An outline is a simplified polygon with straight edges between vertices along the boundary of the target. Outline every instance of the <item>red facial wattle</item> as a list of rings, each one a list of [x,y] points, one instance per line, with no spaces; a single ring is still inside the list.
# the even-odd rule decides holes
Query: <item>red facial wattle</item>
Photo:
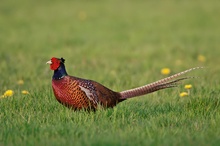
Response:
[[[54,57],[52,58],[51,59],[52,64],[50,64],[50,68],[51,70],[55,70],[59,68],[60,64],[61,61],[58,59]]]

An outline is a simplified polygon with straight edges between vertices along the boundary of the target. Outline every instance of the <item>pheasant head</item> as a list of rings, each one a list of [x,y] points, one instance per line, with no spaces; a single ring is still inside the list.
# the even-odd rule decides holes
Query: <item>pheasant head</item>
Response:
[[[45,63],[50,65],[50,69],[53,70],[54,70],[53,80],[54,79],[56,79],[57,80],[62,78],[67,75],[68,75],[66,71],[65,66],[64,64],[65,60],[64,58],[57,58],[53,57],[47,62]]]

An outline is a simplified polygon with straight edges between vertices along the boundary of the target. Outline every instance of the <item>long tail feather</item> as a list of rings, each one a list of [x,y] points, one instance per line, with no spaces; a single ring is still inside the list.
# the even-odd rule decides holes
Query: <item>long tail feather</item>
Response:
[[[162,89],[176,87],[180,82],[180,81],[191,78],[195,78],[193,77],[187,77],[177,78],[185,74],[194,70],[204,68],[202,67],[195,67],[181,72],[168,77],[157,81],[143,86],[128,90],[120,92],[121,96],[120,100],[121,99],[125,99],[134,97],[143,95],[157,91]]]

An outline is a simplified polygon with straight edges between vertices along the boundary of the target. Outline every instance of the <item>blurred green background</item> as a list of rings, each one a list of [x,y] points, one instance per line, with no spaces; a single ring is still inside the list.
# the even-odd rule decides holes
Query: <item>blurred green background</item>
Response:
[[[43,103],[46,95],[50,96],[49,101],[54,103],[61,110],[65,110],[55,100],[51,92],[51,80],[52,72],[45,63],[52,57],[64,57],[66,61],[67,72],[71,75],[95,80],[114,90],[119,91],[142,85],[165,77],[159,73],[162,68],[167,67],[171,69],[172,74],[196,66],[203,66],[207,67],[204,71],[200,70],[193,73],[193,75],[201,77],[194,82],[193,86],[197,87],[199,95],[209,98],[211,91],[216,98],[219,90],[220,54],[219,46],[220,42],[220,2],[216,0],[197,0],[193,1],[187,0],[183,1],[179,0],[145,0],[135,0],[121,1],[113,0],[109,1],[105,0],[87,0],[75,1],[67,0],[59,1],[41,0],[37,1],[29,0],[13,1],[1,0],[0,9],[0,73],[1,77],[0,82],[0,94],[3,94],[6,90],[11,89],[15,91],[13,98],[21,98],[24,103],[29,98],[23,99],[23,95],[19,94],[20,90],[28,90],[39,104]],[[12,121],[5,113],[11,110],[7,108],[8,104],[12,99],[2,99],[0,101],[4,108],[1,117]],[[178,96],[178,92],[174,90],[167,90],[173,95]],[[18,86],[17,81],[23,79],[24,85]],[[169,96],[166,91],[162,91],[160,95]],[[155,144],[166,144],[163,140]],[[131,102],[140,102],[148,98],[138,101],[138,99]],[[3,132],[1,142],[5,137]],[[96,137],[102,138],[102,133]],[[44,106],[34,110],[40,110]],[[16,106],[22,107],[21,103]],[[203,139],[202,135],[198,141]],[[142,144],[133,142],[132,144]],[[43,94],[42,91],[49,94]],[[122,103],[122,107],[126,105]]]
[[[152,71],[156,71],[162,67],[168,67],[175,68],[175,71],[196,66],[210,66],[212,70],[217,70],[216,63],[219,62],[219,51],[218,47],[220,35],[220,22],[218,18],[220,13],[219,6],[219,2],[215,1],[180,1],[176,0],[160,1],[102,1],[57,1],[28,1],[1,1],[0,34],[1,64],[2,75],[5,80],[8,77],[15,79],[20,77],[25,78],[34,78],[43,82],[48,78],[48,66],[43,64],[53,56],[66,58],[69,72],[79,76],[97,78],[98,72],[105,72],[107,77],[110,71],[113,70],[120,76],[120,72],[131,67],[132,72],[125,72],[130,76],[137,70],[141,76],[146,72],[152,75]],[[207,61],[203,64],[198,62],[197,57],[200,54],[205,56]]]

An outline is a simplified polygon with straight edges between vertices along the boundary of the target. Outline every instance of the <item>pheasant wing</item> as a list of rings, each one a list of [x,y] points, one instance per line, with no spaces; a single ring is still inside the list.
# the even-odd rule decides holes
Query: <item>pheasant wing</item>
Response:
[[[96,89],[92,83],[88,80],[83,80],[82,82],[82,79],[79,83],[79,86],[83,92],[85,92],[86,95],[89,99],[91,101],[95,104],[98,104],[98,97],[96,93]]]

